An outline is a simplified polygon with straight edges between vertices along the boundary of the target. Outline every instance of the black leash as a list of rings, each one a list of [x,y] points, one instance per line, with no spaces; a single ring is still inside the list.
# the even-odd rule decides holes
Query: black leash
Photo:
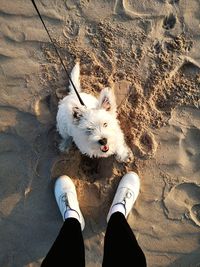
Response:
[[[85,105],[78,92],[68,72],[67,71],[67,70],[59,53],[53,41],[45,24],[37,7],[37,5],[36,5],[34,0],[31,0],[33,5],[35,8],[42,23],[48,35],[50,40],[53,45],[56,52],[65,71],[68,77],[70,82],[72,85],[79,100],[81,104],[81,105],[85,106]]]

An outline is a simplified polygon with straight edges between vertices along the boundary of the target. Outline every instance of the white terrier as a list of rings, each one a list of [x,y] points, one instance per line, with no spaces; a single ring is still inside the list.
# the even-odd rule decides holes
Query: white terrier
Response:
[[[86,106],[81,105],[71,83],[69,87],[70,91],[69,95],[65,96],[59,103],[57,117],[57,129],[63,139],[59,147],[62,152],[68,150],[72,139],[81,152],[92,158],[93,157],[108,157],[115,154],[118,161],[123,162],[127,162],[133,159],[132,151],[128,147],[125,142],[123,133],[119,125],[119,121],[117,120],[116,105],[114,94],[110,88],[106,88],[101,91],[99,99],[97,99],[93,96],[87,93],[81,92],[79,75],[80,77],[80,67],[78,62],[74,67],[71,73],[71,78],[85,105]]]

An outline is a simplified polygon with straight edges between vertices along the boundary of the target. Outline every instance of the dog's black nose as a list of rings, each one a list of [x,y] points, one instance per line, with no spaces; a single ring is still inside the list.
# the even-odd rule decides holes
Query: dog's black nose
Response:
[[[105,138],[100,139],[98,142],[100,145],[106,145],[107,143],[107,139]]]

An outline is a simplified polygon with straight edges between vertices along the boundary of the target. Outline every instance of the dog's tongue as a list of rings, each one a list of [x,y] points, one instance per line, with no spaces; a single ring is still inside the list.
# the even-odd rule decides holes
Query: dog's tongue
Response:
[[[101,146],[102,153],[103,152],[107,152],[109,150],[109,146],[107,145],[103,145],[105,146]]]

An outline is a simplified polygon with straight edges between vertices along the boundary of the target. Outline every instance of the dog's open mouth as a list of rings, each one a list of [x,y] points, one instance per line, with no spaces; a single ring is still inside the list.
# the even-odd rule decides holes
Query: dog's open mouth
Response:
[[[106,152],[109,150],[109,146],[107,145],[102,145],[101,147],[101,151],[105,153]]]

